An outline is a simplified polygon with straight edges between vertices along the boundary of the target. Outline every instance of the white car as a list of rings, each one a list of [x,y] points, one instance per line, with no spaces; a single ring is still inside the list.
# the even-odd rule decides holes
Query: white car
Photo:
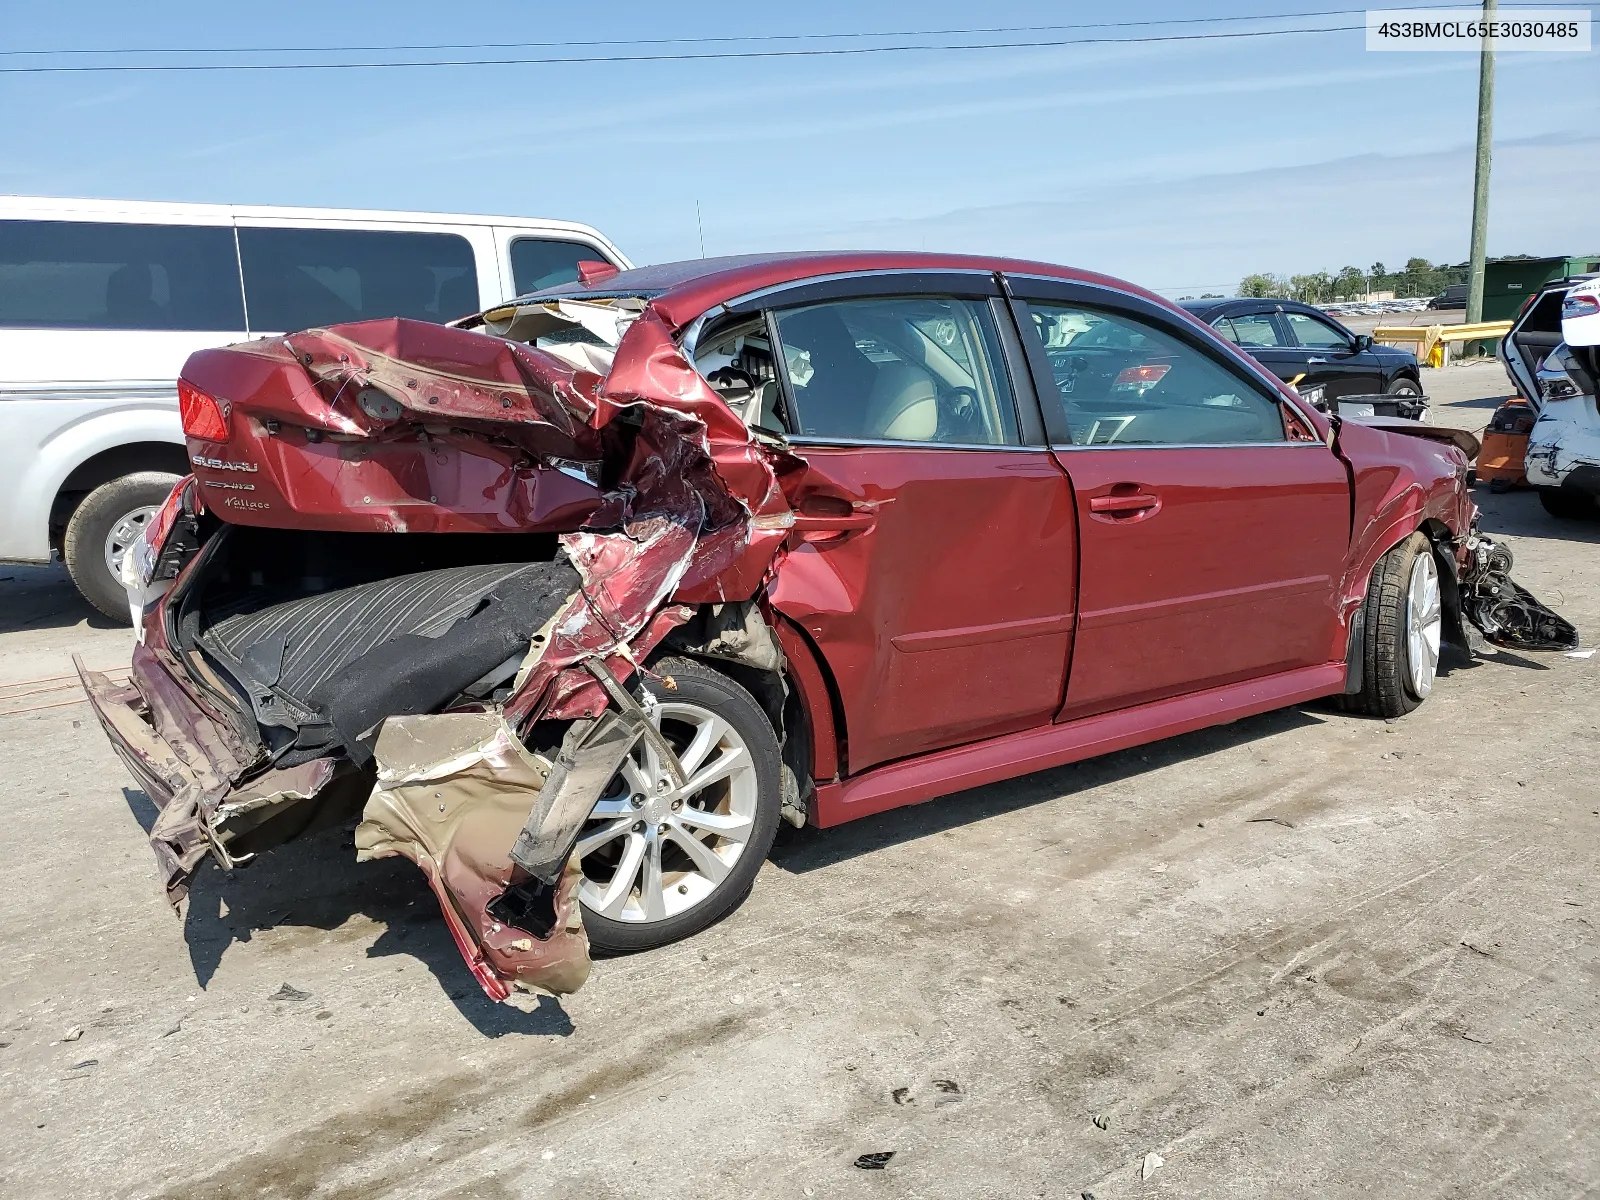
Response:
[[[1502,344],[1500,355],[1513,382],[1538,414],[1526,449],[1525,470],[1528,483],[1537,489],[1545,509],[1558,517],[1600,516],[1600,413],[1597,409],[1596,386],[1600,371],[1600,276],[1580,276],[1547,284],[1525,307]]]
[[[610,241],[588,225],[519,217],[17,197],[0,197],[0,507],[0,561],[42,563],[59,554],[83,596],[105,615],[127,620],[127,602],[119,577],[121,557],[188,465],[179,415],[176,377],[191,352],[256,337],[366,318],[402,316],[443,322],[484,310],[515,296],[578,279],[580,261],[631,266]]]

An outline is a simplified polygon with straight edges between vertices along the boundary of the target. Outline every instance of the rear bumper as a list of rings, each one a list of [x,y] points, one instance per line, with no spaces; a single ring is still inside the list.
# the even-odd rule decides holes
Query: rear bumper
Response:
[[[136,782],[160,811],[148,834],[169,900],[175,903],[186,894],[188,877],[214,844],[205,820],[253,757],[234,734],[207,713],[148,646],[135,645],[128,683],[113,682],[74,659],[84,691],[103,729]]]

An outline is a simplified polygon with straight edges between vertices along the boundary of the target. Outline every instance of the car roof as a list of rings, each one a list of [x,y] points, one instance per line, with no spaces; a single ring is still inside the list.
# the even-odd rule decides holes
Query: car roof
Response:
[[[1315,306],[1279,297],[1230,297],[1198,300],[1179,300],[1177,306],[1202,320],[1212,316],[1234,313],[1253,308],[1261,308],[1314,313],[1321,313]]]
[[[645,297],[669,324],[679,328],[722,304],[778,285],[838,275],[880,271],[960,271],[1039,276],[1112,288],[1170,307],[1171,302],[1135,285],[1113,277],[1038,261],[974,255],[889,251],[814,251],[742,255],[681,261],[637,268],[584,283],[565,284],[521,298],[572,298]]]

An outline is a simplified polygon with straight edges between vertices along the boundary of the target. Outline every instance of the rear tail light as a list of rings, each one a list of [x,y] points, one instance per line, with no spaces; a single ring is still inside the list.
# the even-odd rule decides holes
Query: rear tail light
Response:
[[[1562,308],[1562,319],[1567,320],[1590,316],[1600,313],[1600,298],[1590,295],[1569,295],[1564,300]]]
[[[226,442],[229,438],[228,423],[217,400],[181,378],[178,382],[179,403],[182,427],[186,436],[207,442]]]
[[[122,583],[130,588],[147,586],[153,578],[163,550],[179,517],[184,514],[185,496],[193,482],[192,477],[184,477],[172,490],[166,499],[132,544],[124,559]]]
[[[1117,376],[1114,382],[1114,387],[1143,389],[1152,386],[1161,380],[1170,369],[1170,364],[1146,364],[1123,369]]]

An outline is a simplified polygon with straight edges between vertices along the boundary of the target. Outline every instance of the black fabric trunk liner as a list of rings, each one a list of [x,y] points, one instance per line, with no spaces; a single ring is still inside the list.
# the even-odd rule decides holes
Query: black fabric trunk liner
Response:
[[[319,688],[355,660],[380,645],[404,634],[435,638],[478,607],[492,592],[516,589],[519,582],[548,574],[554,563],[472,565],[411,574],[280,603],[255,612],[234,614],[212,624],[198,639],[203,647],[251,682],[275,688],[303,703]]]

